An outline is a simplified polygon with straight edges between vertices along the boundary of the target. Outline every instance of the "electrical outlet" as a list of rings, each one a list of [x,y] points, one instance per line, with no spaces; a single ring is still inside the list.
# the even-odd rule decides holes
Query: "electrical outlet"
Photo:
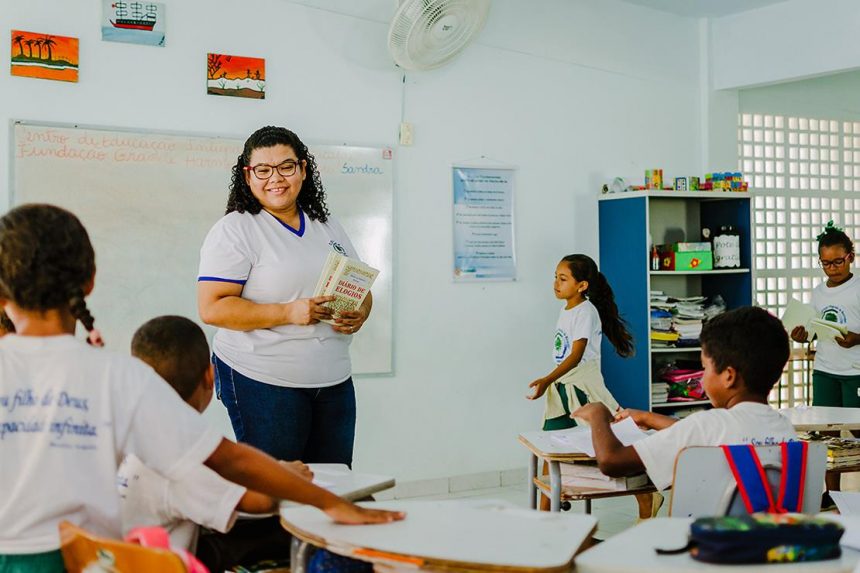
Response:
[[[407,122],[401,122],[400,127],[400,136],[399,140],[401,145],[408,146],[413,144],[413,127],[411,123]]]

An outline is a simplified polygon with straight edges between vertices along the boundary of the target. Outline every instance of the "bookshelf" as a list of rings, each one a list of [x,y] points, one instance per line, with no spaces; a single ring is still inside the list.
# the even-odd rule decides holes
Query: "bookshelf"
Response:
[[[636,351],[634,357],[623,359],[618,356],[609,342],[604,338],[601,353],[602,372],[609,389],[622,406],[665,413],[690,407],[706,405],[706,401],[651,404],[651,384],[658,370],[668,362],[678,360],[698,360],[699,348],[650,348],[650,290],[663,290],[668,296],[722,295],[728,309],[752,304],[751,201],[749,192],[708,191],[680,192],[651,190],[601,195],[598,202],[599,214],[599,266],[614,291],[620,313],[627,321],[633,337]],[[741,268],[706,271],[650,271],[650,247],[652,243],[661,244],[682,241],[699,241],[702,227],[718,230],[722,225],[732,225],[740,232]]]

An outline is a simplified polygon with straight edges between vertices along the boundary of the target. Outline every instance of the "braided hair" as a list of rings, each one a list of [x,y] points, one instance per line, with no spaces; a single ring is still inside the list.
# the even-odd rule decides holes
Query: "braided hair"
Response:
[[[588,281],[588,287],[584,294],[598,311],[603,332],[614,347],[619,355],[623,357],[631,357],[634,352],[633,340],[625,321],[620,317],[613,292],[604,275],[599,271],[595,262],[588,255],[574,254],[563,257],[562,261],[567,263],[573,277],[578,281]]]
[[[231,184],[225,214],[232,212],[258,214],[263,207],[252,192],[245,179],[245,167],[250,165],[250,156],[254,150],[279,145],[286,145],[293,149],[299,161],[304,161],[307,172],[296,201],[301,210],[314,220],[326,223],[329,213],[325,200],[325,193],[314,156],[310,154],[307,147],[294,132],[282,127],[266,126],[254,132],[245,143],[242,154],[238,156],[236,165],[232,166]]]
[[[0,218],[0,294],[25,310],[40,311],[68,308],[74,318],[82,323],[89,333],[94,327],[94,319],[84,300],[84,288],[93,278],[95,271],[95,257],[93,248],[85,228],[77,217],[70,212],[56,206],[44,204],[26,204],[13,209]]]

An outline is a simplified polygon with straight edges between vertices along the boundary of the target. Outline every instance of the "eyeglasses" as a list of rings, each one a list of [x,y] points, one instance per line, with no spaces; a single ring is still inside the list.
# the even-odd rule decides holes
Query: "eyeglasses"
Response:
[[[293,160],[287,160],[276,166],[265,164],[258,164],[254,166],[245,166],[244,170],[253,172],[258,179],[265,180],[269,179],[273,174],[276,168],[280,176],[287,177],[294,175],[300,162]]]
[[[831,260],[827,260],[819,259],[819,263],[822,268],[828,268],[839,267],[843,265],[851,257],[842,257],[835,259]]]

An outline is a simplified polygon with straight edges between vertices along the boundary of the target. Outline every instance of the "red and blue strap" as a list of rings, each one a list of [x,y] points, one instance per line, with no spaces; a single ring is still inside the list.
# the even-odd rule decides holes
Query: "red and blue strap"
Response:
[[[764,469],[759,459],[754,446],[750,445],[721,445],[736,482],[738,490],[749,513],[764,511],[771,513],[782,513],[774,504],[773,496],[769,487]]]
[[[801,512],[807,464],[808,442],[800,441],[781,443],[782,457],[782,465],[780,489],[778,507],[784,511],[793,512]]]

